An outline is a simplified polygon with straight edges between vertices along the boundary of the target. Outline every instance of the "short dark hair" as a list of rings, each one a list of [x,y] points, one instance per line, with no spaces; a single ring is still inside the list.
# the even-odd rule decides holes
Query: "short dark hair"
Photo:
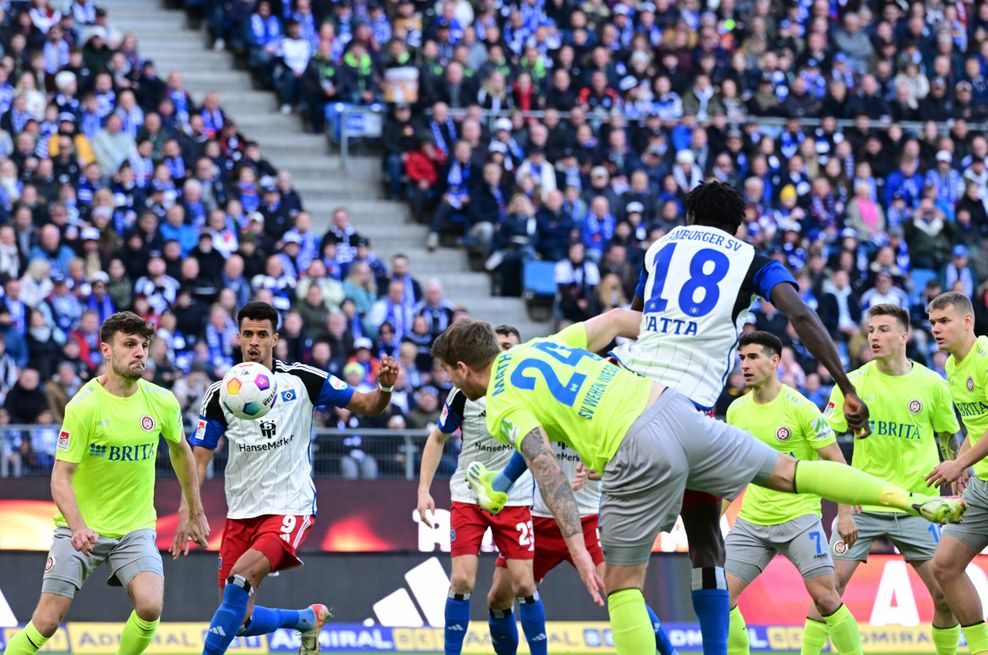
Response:
[[[505,336],[514,336],[520,343],[521,339],[520,331],[513,326],[505,324],[502,324],[494,327],[495,334]]]
[[[101,342],[109,344],[117,332],[129,335],[134,335],[149,341],[153,340],[155,333],[154,327],[135,313],[129,311],[115,312],[105,320],[100,329],[100,338]]]
[[[954,306],[959,311],[963,314],[974,314],[973,302],[961,292],[953,291],[949,291],[936,296],[929,304],[927,310],[929,312],[936,310],[943,310],[950,306]]]
[[[500,352],[494,331],[488,323],[468,319],[452,323],[435,341],[432,347],[432,353],[434,357],[451,366],[461,361],[474,370],[480,370],[489,365]]]
[[[745,203],[740,193],[730,185],[716,181],[702,182],[687,194],[685,208],[688,223],[721,229],[734,236],[742,223],[745,215]]]
[[[759,345],[767,352],[772,355],[781,356],[783,345],[782,341],[775,335],[766,331],[754,331],[741,335],[739,342],[739,348],[750,345]]]
[[[270,321],[273,333],[277,331],[279,324],[279,315],[276,309],[269,303],[258,301],[254,301],[246,304],[238,311],[237,318],[238,330],[245,319],[262,321],[265,320]]]
[[[878,316],[892,316],[907,332],[910,328],[910,319],[907,311],[900,306],[889,303],[882,303],[872,306],[867,312],[868,319]]]

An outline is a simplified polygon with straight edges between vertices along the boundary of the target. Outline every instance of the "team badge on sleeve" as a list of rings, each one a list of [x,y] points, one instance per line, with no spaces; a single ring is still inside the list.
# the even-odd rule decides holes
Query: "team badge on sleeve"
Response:
[[[913,414],[918,414],[922,409],[922,403],[919,399],[915,399],[910,401],[908,405],[908,410]]]
[[[824,409],[823,415],[828,418],[832,417],[835,411],[836,405],[834,401],[830,401],[826,406],[825,411]]]
[[[448,406],[444,404],[440,417],[439,422],[444,425],[447,420],[449,413]]]
[[[207,424],[206,419],[200,418],[196,424],[194,434],[194,438],[201,441],[203,439]]]
[[[510,445],[515,445],[516,443],[519,431],[517,427],[508,419],[502,419],[500,429],[502,439],[506,440]]]
[[[331,387],[337,390],[344,390],[348,387],[346,383],[330,373],[329,380]]]
[[[70,432],[63,430],[58,433],[57,448],[59,450],[67,451],[69,449],[70,439]]]

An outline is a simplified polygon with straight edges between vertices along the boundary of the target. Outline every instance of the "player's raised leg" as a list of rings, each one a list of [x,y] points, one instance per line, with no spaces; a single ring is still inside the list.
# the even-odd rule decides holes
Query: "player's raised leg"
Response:
[[[838,503],[853,505],[879,505],[902,510],[912,514],[921,516],[934,523],[959,523],[967,506],[960,498],[929,496],[914,493],[846,465],[827,461],[800,462],[787,456],[780,455],[772,474],[757,478],[752,482],[772,489],[794,493],[811,493]]]

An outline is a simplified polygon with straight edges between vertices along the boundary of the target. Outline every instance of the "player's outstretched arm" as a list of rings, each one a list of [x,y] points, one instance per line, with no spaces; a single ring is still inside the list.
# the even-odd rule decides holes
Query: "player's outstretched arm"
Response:
[[[171,464],[181,485],[183,500],[180,504],[178,529],[171,550],[173,557],[177,557],[179,552],[188,553],[190,540],[204,548],[208,547],[209,526],[201,501],[199,476],[196,459],[189,444],[184,438],[177,442],[167,441]]]
[[[579,510],[568,480],[562,471],[553,449],[541,428],[537,427],[520,440],[518,447],[534,477],[542,496],[553,515],[566,542],[574,564],[595,603],[603,605],[602,591],[604,586],[585,544]]]
[[[809,308],[799,296],[795,288],[789,284],[777,284],[772,290],[770,300],[790,321],[799,337],[818,361],[826,368],[845,397],[845,414],[850,428],[857,437],[862,438],[870,434],[868,407],[859,398],[843,367],[839,354],[830,336],[818,315]]]
[[[437,469],[440,462],[445,445],[450,435],[441,431],[438,427],[434,427],[431,432],[423,449],[422,454],[417,495],[417,510],[419,521],[434,528],[435,502],[431,495],[431,486]]]
[[[56,459],[52,473],[50,485],[53,499],[72,533],[72,544],[75,549],[87,555],[92,554],[99,535],[87,526],[78,508],[78,502],[72,486],[72,480],[78,464]]]
[[[391,389],[396,381],[399,369],[396,359],[386,355],[382,359],[378,374],[378,388],[372,392],[367,393],[359,392],[354,392],[350,401],[345,408],[355,413],[370,416],[379,416],[391,402]]]
[[[642,316],[640,312],[620,308],[616,308],[587,320],[583,324],[586,331],[587,345],[586,349],[592,352],[597,352],[603,349],[617,337],[636,339],[639,334]]]

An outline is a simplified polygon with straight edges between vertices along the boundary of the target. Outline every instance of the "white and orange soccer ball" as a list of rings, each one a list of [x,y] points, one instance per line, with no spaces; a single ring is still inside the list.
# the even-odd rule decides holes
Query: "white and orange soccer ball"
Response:
[[[220,386],[220,402],[232,415],[245,420],[256,420],[266,415],[274,404],[277,392],[277,383],[271,371],[261,363],[245,362],[233,366],[225,375]]]

